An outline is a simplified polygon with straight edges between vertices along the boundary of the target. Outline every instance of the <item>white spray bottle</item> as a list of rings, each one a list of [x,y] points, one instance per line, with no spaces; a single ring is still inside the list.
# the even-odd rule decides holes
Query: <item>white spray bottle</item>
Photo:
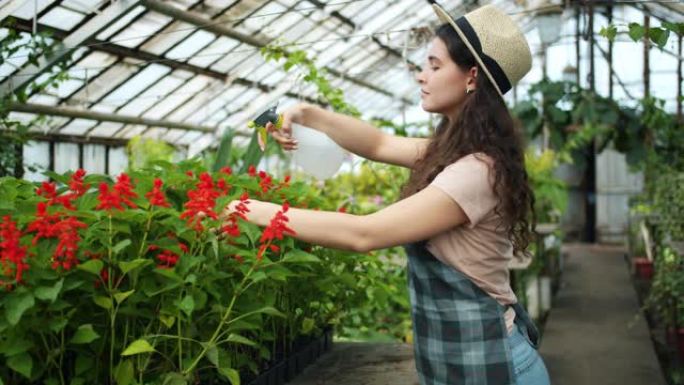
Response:
[[[345,156],[345,151],[327,135],[317,130],[296,123],[292,123],[292,133],[293,137],[298,143],[298,149],[293,152],[293,161],[305,172],[321,180],[326,179],[334,175],[339,169]],[[268,135],[265,128],[266,124],[270,122],[276,126],[276,129],[280,129],[282,124],[282,116],[275,111],[277,106],[273,106],[261,114],[253,121],[248,124],[251,127],[255,127],[258,131],[259,142],[262,152],[265,148],[266,141]]]

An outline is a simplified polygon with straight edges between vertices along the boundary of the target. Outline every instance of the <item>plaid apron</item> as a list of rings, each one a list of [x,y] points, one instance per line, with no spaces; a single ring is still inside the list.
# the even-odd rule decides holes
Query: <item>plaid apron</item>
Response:
[[[411,305],[415,362],[421,385],[516,385],[504,314],[506,307],[500,304],[459,271],[443,263],[427,250],[424,241],[405,245],[408,256],[408,276]],[[515,304],[516,322],[526,328],[528,336],[536,349],[538,342],[538,332],[528,314],[519,304]]]

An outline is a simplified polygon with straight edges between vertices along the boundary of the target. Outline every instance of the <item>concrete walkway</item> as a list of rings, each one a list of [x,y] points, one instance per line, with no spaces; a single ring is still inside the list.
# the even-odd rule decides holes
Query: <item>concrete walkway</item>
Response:
[[[412,346],[408,344],[398,343],[343,343],[335,342],[331,351],[325,354],[296,378],[287,384],[296,385],[419,385],[415,369]]]
[[[553,385],[660,385],[665,383],[649,334],[648,326],[639,308],[635,291],[629,277],[628,267],[624,259],[625,250],[620,247],[575,244],[563,247],[568,252],[563,273],[563,283],[554,301],[551,312],[546,324],[540,351],[548,368]]]

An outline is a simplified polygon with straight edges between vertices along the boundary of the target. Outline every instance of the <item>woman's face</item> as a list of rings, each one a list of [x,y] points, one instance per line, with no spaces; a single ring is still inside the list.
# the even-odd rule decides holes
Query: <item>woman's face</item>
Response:
[[[439,38],[434,38],[428,51],[428,56],[422,70],[415,76],[421,88],[421,106],[425,111],[442,114],[452,118],[458,110],[458,106],[467,98],[466,89],[475,89],[475,78],[477,74],[477,68],[473,67],[468,72],[464,71],[451,59],[446,44]]]

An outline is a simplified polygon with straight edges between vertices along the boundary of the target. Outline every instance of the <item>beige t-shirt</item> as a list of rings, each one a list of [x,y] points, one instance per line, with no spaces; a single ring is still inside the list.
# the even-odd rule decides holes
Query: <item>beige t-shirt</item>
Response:
[[[467,276],[478,286],[503,305],[516,303],[517,299],[510,285],[508,265],[513,256],[513,247],[502,227],[497,230],[498,216],[493,212],[497,202],[493,189],[494,175],[490,168],[493,160],[484,153],[468,155],[451,164],[435,177],[430,185],[439,188],[457,202],[468,218],[469,222],[437,235],[429,240],[427,246],[428,250],[444,263],[455,268]],[[515,314],[512,308],[509,308],[505,315],[507,326],[511,331]]]

